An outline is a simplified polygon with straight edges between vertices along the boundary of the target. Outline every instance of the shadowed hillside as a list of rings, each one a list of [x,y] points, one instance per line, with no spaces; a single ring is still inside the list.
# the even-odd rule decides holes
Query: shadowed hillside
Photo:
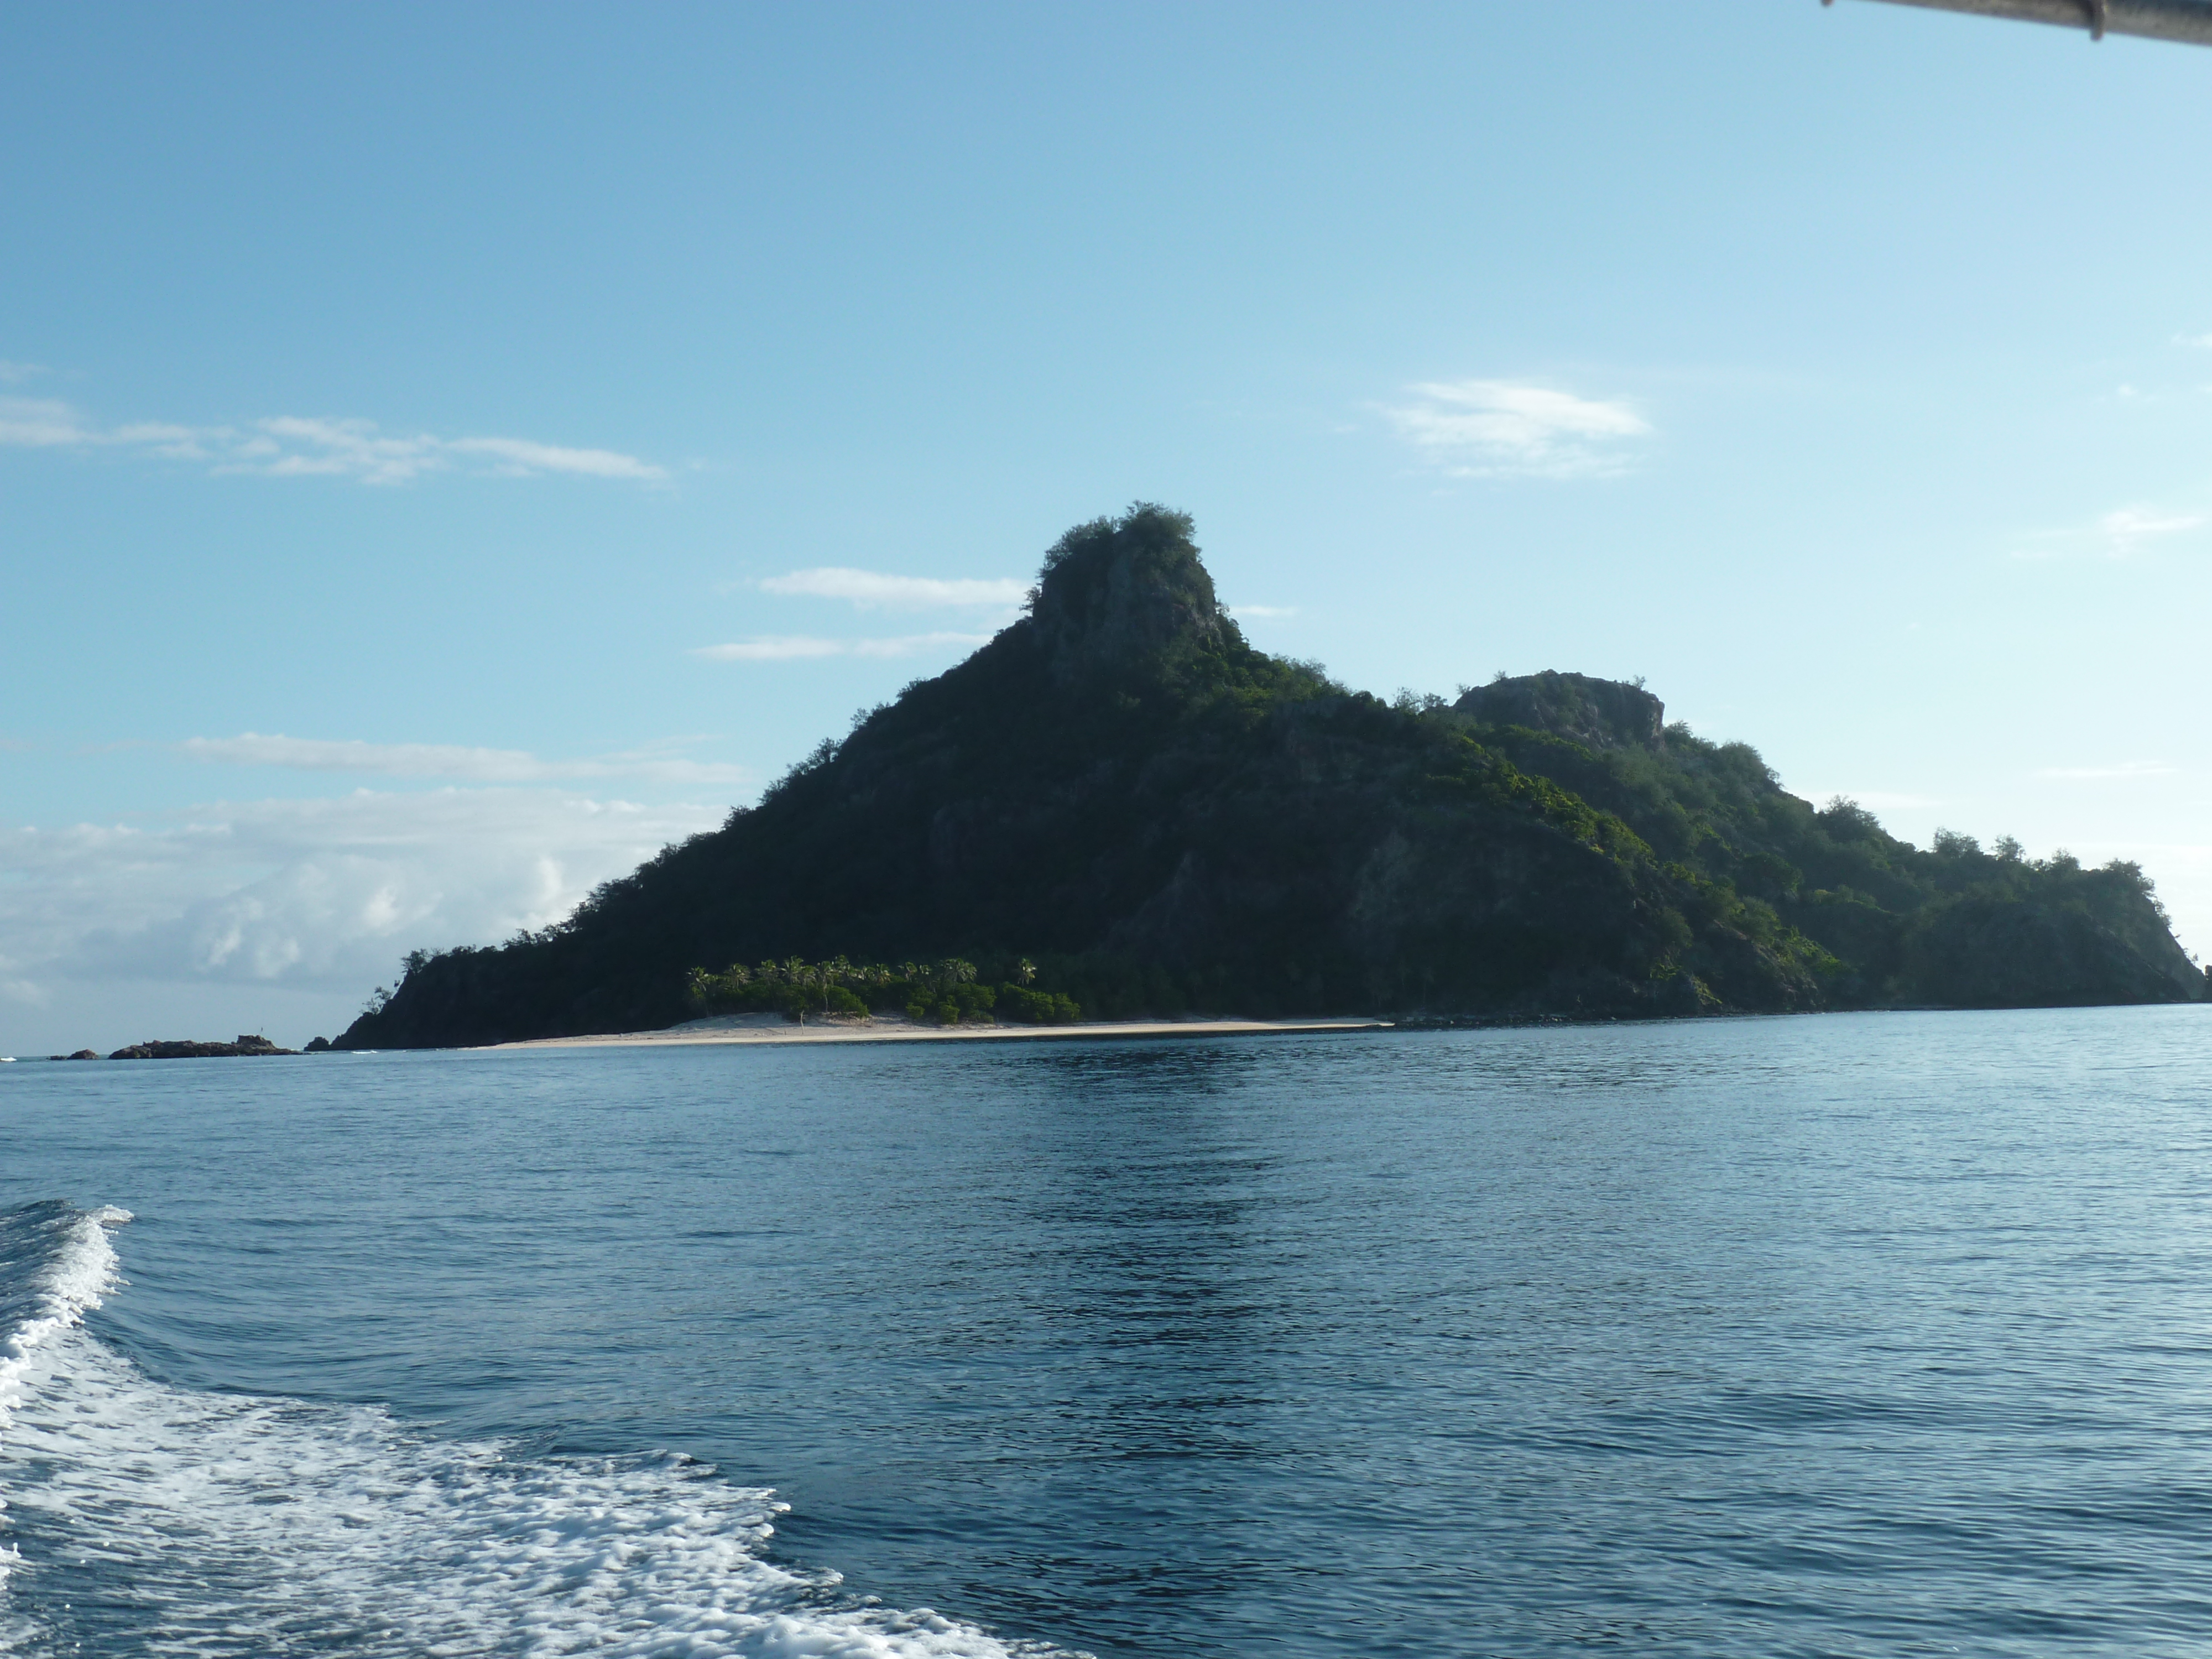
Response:
[[[356,1022],[339,1047],[434,1046],[662,1026],[688,1018],[691,970],[793,955],[884,962],[963,956],[1000,974],[1020,955],[1090,1013],[1413,1012],[1620,1017],[1911,1004],[1991,1006],[2194,1000],[2206,992],[2135,866],[2027,861],[2009,842],[1990,853],[1958,836],[1921,852],[1845,801],[1817,810],[1782,791],[1755,751],[1665,726],[1661,702],[1640,688],[1563,673],[1498,682],[1461,696],[1386,702],[1251,647],[1218,605],[1184,515],[1146,506],[1073,530],[1048,553],[1028,613],[962,664],[871,712],[717,830],[676,846],[593,895],[568,921],[502,946],[414,955],[390,1000]]]

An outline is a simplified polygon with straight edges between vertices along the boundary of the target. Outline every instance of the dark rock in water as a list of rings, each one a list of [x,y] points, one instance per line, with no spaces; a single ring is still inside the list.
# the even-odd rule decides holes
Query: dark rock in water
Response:
[[[242,1035],[231,1042],[180,1040],[149,1040],[117,1050],[108,1058],[123,1060],[287,1055],[299,1052],[277,1047],[263,1036]]]
[[[98,1060],[101,1057],[97,1051],[88,1048],[82,1048],[67,1056],[68,1060]]]
[[[331,1044],[328,1038],[319,1036],[310,1041],[305,1047],[302,1053],[322,1053],[331,1051]]]
[[[1500,679],[1464,693],[1453,707],[1458,712],[1492,725],[1523,726],[1577,742],[1596,750],[1622,747],[1664,749],[1664,704],[1638,685],[1567,672],[1547,672],[1533,675]]]

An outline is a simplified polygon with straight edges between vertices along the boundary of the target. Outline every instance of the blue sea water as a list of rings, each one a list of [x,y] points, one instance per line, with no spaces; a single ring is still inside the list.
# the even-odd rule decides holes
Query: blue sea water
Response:
[[[1912,1013],[1544,1030],[1141,1042],[482,1053],[0,1066],[0,1643],[26,1655],[2184,1655],[2212,1649],[2212,1008]]]

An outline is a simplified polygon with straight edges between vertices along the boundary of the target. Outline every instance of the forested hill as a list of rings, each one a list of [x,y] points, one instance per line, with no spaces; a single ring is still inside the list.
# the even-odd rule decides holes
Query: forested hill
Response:
[[[434,1046],[654,1027],[690,1018],[692,970],[768,958],[972,959],[991,977],[1033,958],[1041,984],[1100,1016],[1141,1012],[1555,1013],[1595,1018],[1907,1005],[1999,1006],[2201,1000],[2207,991],[2136,866],[2028,860],[2008,841],[1986,851],[1963,836],[1916,849],[1847,801],[1819,809],[1785,793],[1751,747],[1698,738],[1640,688],[1563,673],[1498,681],[1459,697],[1382,701],[1251,647],[1218,605],[1184,515],[1144,506],[1073,530],[1049,551],[1027,613],[961,665],[878,708],[726,822],[599,890],[566,922],[501,946],[414,954],[390,1000],[355,1023],[340,1047]]]

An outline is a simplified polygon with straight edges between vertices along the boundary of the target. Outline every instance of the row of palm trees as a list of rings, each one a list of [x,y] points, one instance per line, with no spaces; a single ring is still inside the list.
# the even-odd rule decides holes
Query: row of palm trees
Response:
[[[856,963],[842,955],[814,963],[795,955],[781,961],[764,960],[753,968],[735,963],[719,974],[696,968],[689,977],[691,999],[696,1006],[783,1004],[779,990],[802,992],[808,1006],[818,1000],[822,1012],[836,1012],[841,1000],[833,994],[841,990],[866,1006],[893,1001],[939,1004],[953,999],[957,987],[975,982],[979,970],[975,963],[953,956],[932,963]],[[1033,984],[1038,969],[1025,957],[1018,962],[1012,977],[1024,988]]]

